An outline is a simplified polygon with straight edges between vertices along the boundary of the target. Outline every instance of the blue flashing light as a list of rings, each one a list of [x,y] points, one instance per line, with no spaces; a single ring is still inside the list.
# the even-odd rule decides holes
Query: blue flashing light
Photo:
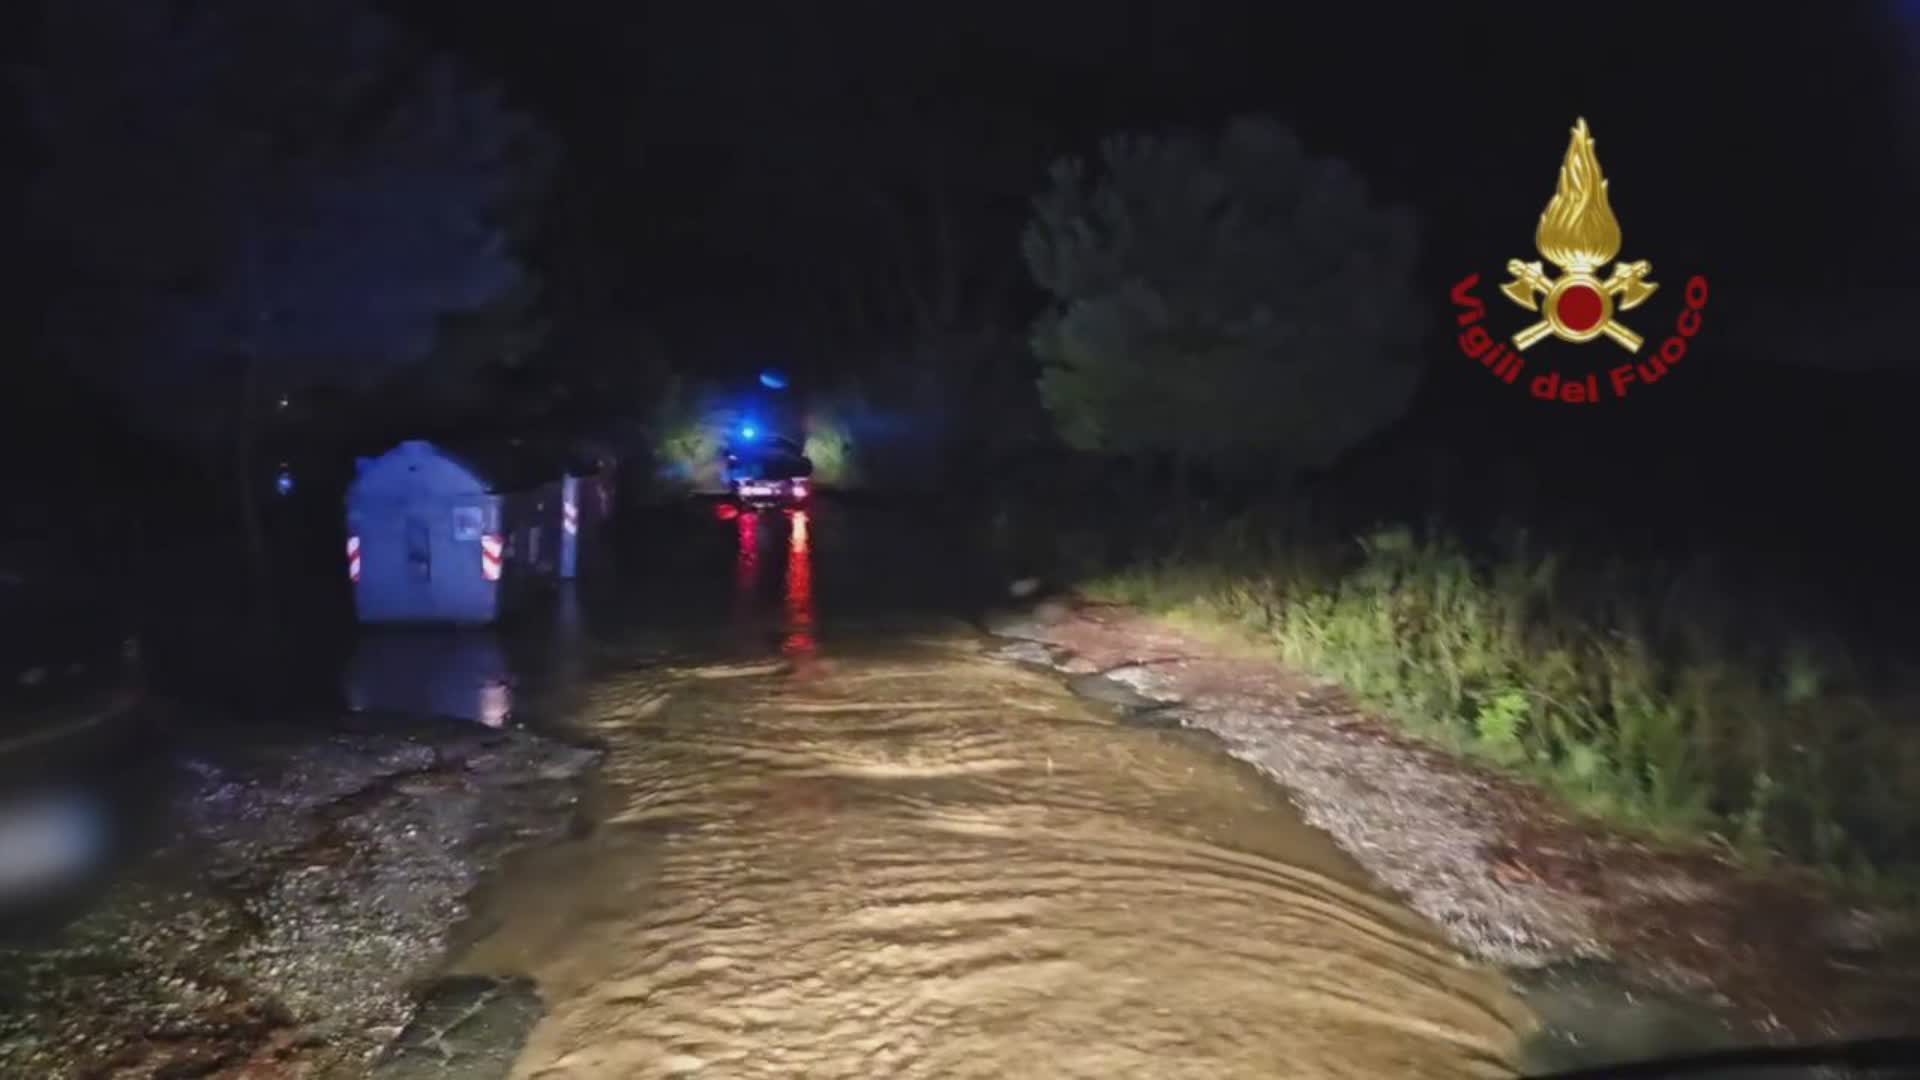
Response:
[[[768,370],[762,372],[759,376],[759,380],[762,385],[770,389],[784,389],[787,385],[787,381],[784,375],[776,371]]]
[[[741,437],[747,441],[752,441],[758,436],[757,428],[751,424],[741,426]]]
[[[294,480],[290,471],[283,468],[276,477],[275,484],[275,490],[281,496],[287,496],[291,494],[294,488]]]

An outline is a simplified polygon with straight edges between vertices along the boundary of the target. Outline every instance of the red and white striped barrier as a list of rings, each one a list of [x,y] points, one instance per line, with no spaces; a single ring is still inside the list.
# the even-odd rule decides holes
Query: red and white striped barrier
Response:
[[[356,536],[349,536],[346,542],[346,550],[350,582],[356,583],[360,580],[361,566],[360,538]]]
[[[488,534],[481,537],[482,562],[483,578],[488,581],[500,581],[502,574],[502,561],[504,549],[503,539],[499,535]]]
[[[565,502],[563,506],[563,530],[569,535],[574,535],[578,533],[579,521],[579,510],[577,504],[573,502]]]

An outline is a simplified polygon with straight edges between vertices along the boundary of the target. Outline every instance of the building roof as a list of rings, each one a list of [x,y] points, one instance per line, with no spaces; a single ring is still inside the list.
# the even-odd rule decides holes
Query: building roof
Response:
[[[379,457],[361,460],[352,492],[365,495],[392,494],[425,488],[441,492],[508,493],[530,490],[560,481],[567,472],[568,462],[562,455],[509,441],[432,442],[408,439]]]

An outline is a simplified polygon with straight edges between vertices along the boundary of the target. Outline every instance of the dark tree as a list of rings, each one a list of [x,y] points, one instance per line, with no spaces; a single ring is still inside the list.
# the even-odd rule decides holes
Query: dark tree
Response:
[[[1111,137],[1104,142],[1096,175],[1079,159],[1058,162],[1023,239],[1028,266],[1054,303],[1038,322],[1032,344],[1043,367],[1041,394],[1064,439],[1078,449],[1126,455],[1168,455],[1183,463],[1242,463],[1256,455],[1265,468],[1300,469],[1320,466],[1402,413],[1416,382],[1417,365],[1404,349],[1419,329],[1411,279],[1416,235],[1409,214],[1376,204],[1359,178],[1341,162],[1310,157],[1291,133],[1268,119],[1246,119],[1212,139],[1188,135]]]
[[[266,578],[265,551],[252,498],[260,482],[252,457],[269,405],[318,387],[366,388],[386,381],[431,357],[450,316],[494,310],[521,294],[526,282],[502,225],[545,161],[534,130],[450,61],[417,46],[356,0],[222,0],[169,4],[130,0],[78,0],[48,6],[43,66],[34,85],[35,115],[49,158],[34,192],[37,241],[52,281],[42,362],[88,372],[120,393],[137,420],[156,433],[207,452],[228,447],[259,586]]]

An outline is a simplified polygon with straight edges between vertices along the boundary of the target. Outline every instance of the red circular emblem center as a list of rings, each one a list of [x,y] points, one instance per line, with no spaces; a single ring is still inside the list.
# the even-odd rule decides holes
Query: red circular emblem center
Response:
[[[1583,333],[1601,324],[1604,307],[1603,298],[1597,290],[1582,284],[1575,284],[1562,291],[1556,301],[1556,314],[1559,320],[1570,332]]]

